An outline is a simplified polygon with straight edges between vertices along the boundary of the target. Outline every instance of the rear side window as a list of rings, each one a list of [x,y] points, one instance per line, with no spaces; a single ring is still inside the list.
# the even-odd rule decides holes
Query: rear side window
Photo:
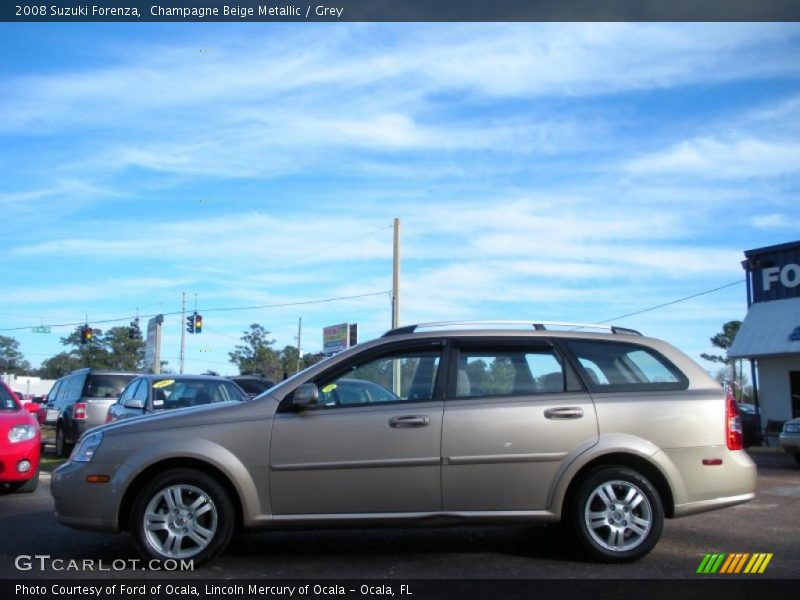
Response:
[[[617,342],[574,340],[566,343],[575,356],[590,386],[596,391],[646,391],[686,389],[688,385],[688,379],[678,368],[657,351],[644,346]]]
[[[455,394],[455,398],[467,398],[495,396],[524,396],[534,394],[558,393],[567,390],[563,365],[559,356],[550,347],[518,347],[500,348],[463,346],[459,351]]]
[[[126,386],[134,377],[133,375],[90,374],[87,378],[83,390],[82,397],[103,398],[117,398]]]

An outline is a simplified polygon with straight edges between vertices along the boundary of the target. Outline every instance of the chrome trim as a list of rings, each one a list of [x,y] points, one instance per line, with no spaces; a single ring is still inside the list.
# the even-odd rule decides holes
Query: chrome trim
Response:
[[[561,453],[512,454],[489,455],[453,456],[444,458],[444,463],[454,465],[481,464],[511,463],[532,462],[554,462],[563,460],[567,455],[566,451]]]
[[[439,457],[424,458],[386,459],[348,461],[295,463],[275,465],[271,465],[271,471],[293,471],[316,470],[351,469],[390,467],[429,466],[436,466],[440,465],[441,461]]]

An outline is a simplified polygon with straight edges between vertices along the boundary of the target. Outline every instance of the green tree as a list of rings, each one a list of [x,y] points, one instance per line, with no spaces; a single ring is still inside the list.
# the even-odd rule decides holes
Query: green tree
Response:
[[[61,352],[43,361],[41,366],[38,371],[38,376],[44,379],[57,379],[81,367],[80,361],[68,352]]]
[[[241,374],[256,374],[275,381],[283,380],[283,371],[280,354],[271,347],[276,341],[269,338],[270,332],[258,323],[250,325],[249,330],[244,332],[240,339],[245,343],[236,346],[234,351],[229,353],[230,362],[237,366]]]
[[[0,335],[0,370],[8,370],[20,375],[31,374],[33,370],[30,364],[19,349],[19,342],[14,338]]]
[[[82,343],[80,327],[61,339],[61,343],[69,349],[43,362],[40,374],[49,378],[62,375],[78,368],[108,369],[130,371],[142,371],[144,363],[145,341],[139,338],[129,339],[129,327],[123,326],[109,328],[104,332],[95,335],[91,342]]]
[[[727,353],[731,346],[741,326],[741,321],[729,321],[724,324],[722,331],[709,339],[712,345],[725,351],[725,356],[721,355],[702,353],[701,357],[708,361],[722,363],[728,365],[732,364],[733,359],[728,358]]]
[[[737,371],[737,360],[728,356],[728,352],[734,341],[742,325],[741,321],[735,320],[723,324],[722,331],[709,339],[712,345],[725,351],[725,355],[702,353],[701,357],[708,361],[725,365],[724,369],[718,371],[716,379],[722,383],[730,382],[735,398],[740,401],[752,401],[752,386],[748,386],[741,360]]]

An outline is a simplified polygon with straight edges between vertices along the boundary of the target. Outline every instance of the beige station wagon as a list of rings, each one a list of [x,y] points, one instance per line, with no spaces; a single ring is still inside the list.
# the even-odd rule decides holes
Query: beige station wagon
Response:
[[[235,529],[272,529],[468,523],[565,523],[580,547],[597,560],[623,562],[640,558],[652,549],[661,535],[663,520],[744,503],[754,497],[757,468],[742,448],[741,426],[735,403],[703,369],[669,344],[626,329],[589,325],[492,323],[440,323],[403,327],[331,357],[272,388],[250,402],[202,406],[103,426],[86,433],[68,461],[54,472],[52,488],[58,520],[73,527],[114,532],[129,530],[140,552],[147,558],[208,560],[224,550]]]

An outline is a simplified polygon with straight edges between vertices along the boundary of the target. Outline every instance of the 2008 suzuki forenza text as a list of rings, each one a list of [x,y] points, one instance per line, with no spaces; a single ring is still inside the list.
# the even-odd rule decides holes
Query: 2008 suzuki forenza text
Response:
[[[595,334],[586,326],[439,323],[404,327],[334,356],[281,383],[250,402],[202,406],[103,426],[85,433],[66,464],[55,470],[51,487],[59,520],[74,527],[114,532],[127,529],[146,558],[193,558],[198,565],[224,550],[235,529],[282,529],[315,526],[382,526],[393,524],[564,522],[586,553],[602,561],[631,561],[646,555],[658,541],[664,520],[743,503],[754,497],[757,469],[743,449],[737,405],[701,367],[667,343],[614,327]]]

